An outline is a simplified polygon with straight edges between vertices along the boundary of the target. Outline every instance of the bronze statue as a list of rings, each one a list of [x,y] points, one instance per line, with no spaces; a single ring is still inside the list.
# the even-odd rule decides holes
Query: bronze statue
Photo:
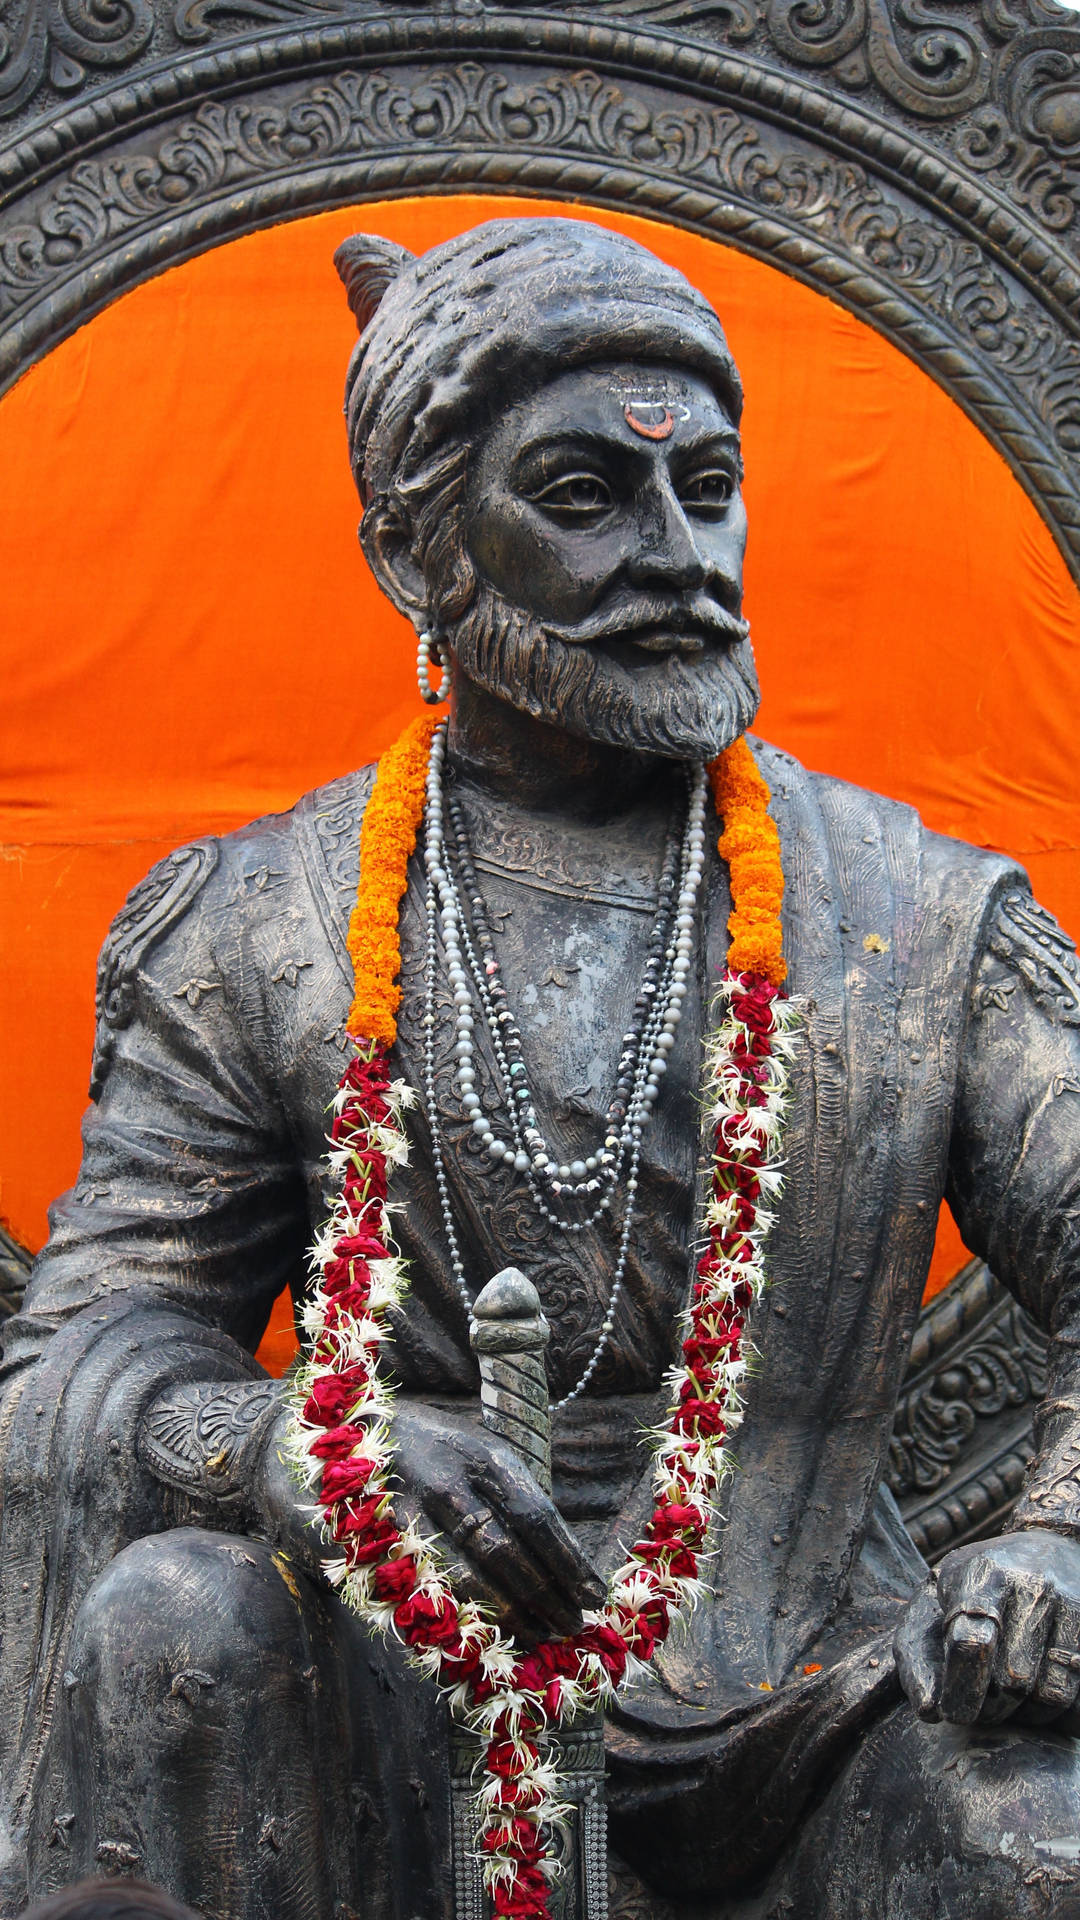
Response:
[[[912,1919],[1080,1913],[1080,1747],[1080,1308],[1076,1303],[1080,975],[1074,950],[1009,861],[929,834],[909,809],[814,774],[756,741],[781,839],[789,990],[802,1019],[770,1289],[752,1324],[759,1360],[709,1572],[710,1597],[607,1716],[607,1786],[619,1914]],[[282,1461],[283,1399],[251,1358],[281,1287],[304,1302],[309,1242],[326,1210],[324,1118],[344,1063],[351,974],[345,942],[371,770],[362,770],[235,835],[186,847],[156,868],[121,911],[102,954],[97,1051],[83,1167],[4,1344],[2,1522],[4,1910],[92,1872],[138,1872],[217,1920],[409,1919],[450,1912],[446,1711],[399,1655],[368,1638],[320,1575],[322,1550]],[[682,278],[630,241],[574,221],[497,221],[418,258],[360,236],[339,257],[361,336],[348,377],[347,415],[365,555],[386,593],[448,665],[452,698],[444,777],[462,866],[520,1031],[531,1100],[573,1183],[586,1181],[593,1142],[626,1122],[624,1051],[648,1015],[647,983],[686,807],[687,774],[747,730],[759,697],[741,599],[740,384],[714,313]],[[421,1097],[397,1194],[414,1289],[397,1327],[401,1503],[450,1538],[477,1591],[525,1636],[568,1630],[595,1601],[648,1493],[640,1430],[658,1419],[695,1229],[701,1156],[697,1074],[710,985],[725,964],[729,880],[708,836],[681,1013],[636,1151],[637,1188],[575,1233],[555,1230],[513,1160],[493,1158],[496,1071],[486,1019],[468,1018],[471,1105],[460,1095],[453,979],[437,952],[434,1019],[425,1027],[423,845],[403,903],[398,1071]],[[1037,1460],[1008,1535],[949,1555],[930,1580],[880,1476],[943,1193],[974,1248],[1054,1336]],[[465,1298],[510,1265],[536,1284],[550,1328],[553,1495],[482,1422]],[[611,1299],[627,1205],[633,1222]]]

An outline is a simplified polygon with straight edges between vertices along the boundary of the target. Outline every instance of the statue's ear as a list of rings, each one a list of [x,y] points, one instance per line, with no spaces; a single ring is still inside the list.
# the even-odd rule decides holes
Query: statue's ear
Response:
[[[388,288],[415,256],[402,246],[377,235],[357,234],[345,240],[334,253],[334,264],[347,292],[348,302],[360,333],[368,325]]]
[[[415,556],[410,531],[392,505],[383,498],[371,503],[365,511],[359,527],[360,544],[379,586],[397,609],[419,627],[427,622],[428,591],[423,571]]]

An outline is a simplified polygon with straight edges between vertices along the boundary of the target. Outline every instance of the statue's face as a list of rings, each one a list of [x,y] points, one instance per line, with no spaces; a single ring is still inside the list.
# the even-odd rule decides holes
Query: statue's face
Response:
[[[477,604],[449,637],[462,670],[517,706],[589,737],[669,754],[713,754],[747,725],[757,707],[757,687],[740,611],[746,520],[740,491],[738,433],[710,386],[691,373],[626,363],[570,370],[501,415],[479,445],[471,462],[463,528],[480,587]]]

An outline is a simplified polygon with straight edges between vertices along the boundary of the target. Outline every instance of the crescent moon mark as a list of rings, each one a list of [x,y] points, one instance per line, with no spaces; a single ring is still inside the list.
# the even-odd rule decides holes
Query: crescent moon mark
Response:
[[[649,423],[637,417],[634,402],[629,402],[624,409],[624,416],[631,429],[640,436],[653,441],[662,441],[667,439],[674,430],[675,421],[671,410],[665,407],[662,411],[662,418],[654,423]],[[656,406],[650,406],[648,410],[652,412],[660,411]]]

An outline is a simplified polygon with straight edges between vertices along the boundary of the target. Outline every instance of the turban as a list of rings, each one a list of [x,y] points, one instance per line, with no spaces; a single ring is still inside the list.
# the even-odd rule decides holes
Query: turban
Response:
[[[635,241],[603,228],[566,218],[496,219],[417,256],[377,236],[358,235],[344,242],[334,257],[362,335],[350,362],[346,388],[346,415],[353,472],[365,506],[420,477],[447,440],[492,418],[501,406],[514,403],[562,371],[587,364],[627,360],[679,367],[704,377],[736,424],[742,404],[741,383],[717,317],[706,299],[681,275]]]

